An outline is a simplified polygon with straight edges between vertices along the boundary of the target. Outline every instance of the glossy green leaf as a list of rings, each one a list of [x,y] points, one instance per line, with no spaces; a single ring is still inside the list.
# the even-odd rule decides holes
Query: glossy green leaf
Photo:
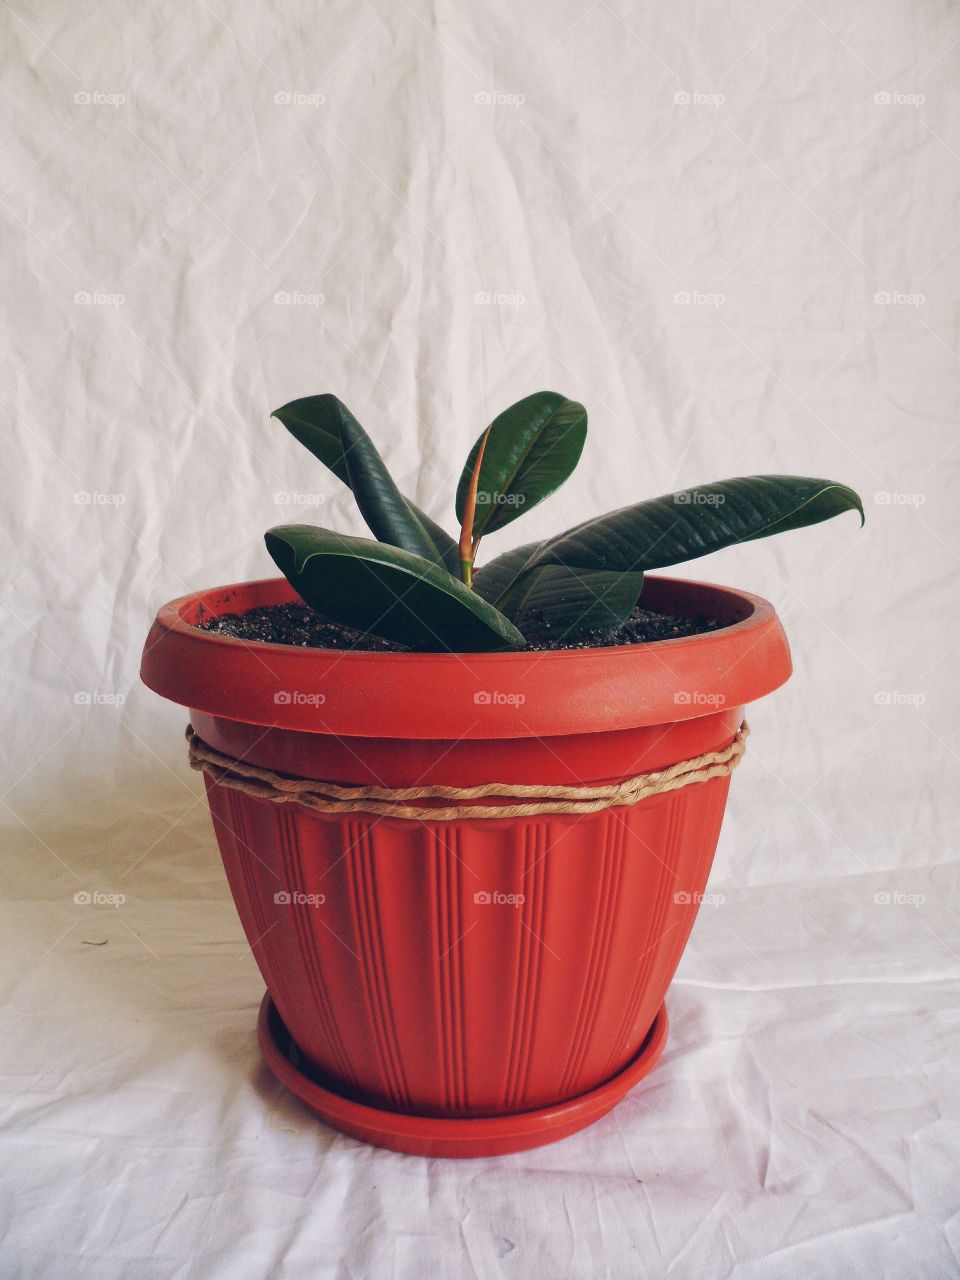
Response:
[[[554,392],[544,391],[524,398],[500,414],[490,426],[480,471],[472,533],[474,540],[506,525],[555,491],[573,471],[581,455],[587,431],[587,414],[583,406]],[[456,506],[458,521],[463,522],[465,501],[475,462],[483,439],[482,434],[472,448],[458,484]]]
[[[343,453],[340,425],[343,413],[349,413],[336,396],[329,394],[304,397],[293,401],[272,412],[272,416],[277,418],[293,436],[331,470],[346,485],[350,486],[350,479]]]
[[[430,560],[378,541],[341,535],[315,526],[296,525],[275,527],[265,534],[267,549],[284,575],[307,605],[329,619],[419,650],[482,651],[506,648],[523,643],[523,634],[499,611]]]
[[[458,545],[451,535],[409,499],[405,499],[412,513],[421,523],[434,545],[437,555],[430,558],[439,562],[450,573],[455,577],[459,577],[459,558]]]
[[[474,580],[474,588],[516,624],[529,639],[574,639],[579,635],[612,628],[629,616],[637,602],[643,586],[643,574],[579,570],[557,565],[543,565],[524,573],[545,543],[532,542],[500,555],[478,570]]]
[[[477,569],[474,578],[474,590],[486,600],[495,604],[506,592],[528,562],[532,562],[535,556],[545,544],[541,541],[535,541],[523,545],[515,549],[501,554]]]
[[[848,510],[858,510],[863,524],[862,501],[852,489],[830,481],[805,477],[771,475],[743,477],[680,491],[630,506],[582,523],[543,544],[526,573],[536,564],[562,564],[572,568],[627,572],[644,571],[691,560],[735,543],[753,540],[823,521]]]
[[[523,632],[528,640],[545,639],[568,641],[599,631],[607,631],[623,622],[633,610],[642,591],[643,574],[571,569],[560,565],[543,565],[521,576],[514,589],[508,590],[498,606]]]
[[[276,410],[273,414],[291,434],[353,491],[367,525],[378,539],[441,563],[455,575],[458,571],[457,543],[449,534],[399,492],[378,452],[357,420],[337,397],[327,394],[300,398]]]

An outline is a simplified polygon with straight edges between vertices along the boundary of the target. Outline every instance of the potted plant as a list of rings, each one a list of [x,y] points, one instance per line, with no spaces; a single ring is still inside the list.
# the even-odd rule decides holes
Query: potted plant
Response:
[[[733,544],[821,521],[863,505],[846,485],[796,476],[747,476],[640,502],[475,565],[479,543],[558,489],[579,460],[586,433],[585,408],[554,392],[527,396],[497,417],[473,446],[457,488],[458,541],[401,494],[368,436],[340,400],[328,394],[293,401],[273,415],[352,490],[373,539],[297,524],[268,530],[266,548],[285,576],[198,592],[161,608],[145,647],[141,676],[152,689],[190,709],[190,761],[204,773],[215,830],[243,927],[267,985],[258,1028],[263,1052],[277,1076],[332,1125],[368,1141],[409,1153],[464,1156],[513,1152],[566,1136],[605,1113],[653,1066],[667,1036],[664,997],[691,929],[712,863],[732,769],[745,749],[744,706],[785,682],[791,670],[787,642],[771,604],[741,590],[645,574]]]

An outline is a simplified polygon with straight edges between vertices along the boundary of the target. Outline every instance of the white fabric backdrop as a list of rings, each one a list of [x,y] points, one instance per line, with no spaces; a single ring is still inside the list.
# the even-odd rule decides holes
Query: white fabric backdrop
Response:
[[[471,6],[383,0],[304,7],[218,0],[52,5],[14,0],[3,8],[2,321],[4,663],[0,1273],[6,1278],[516,1277],[881,1278],[933,1280],[960,1275],[956,736],[958,276],[960,10],[939,0],[766,0],[685,6],[605,0]],[[261,982],[229,898],[197,778],[186,767],[180,712],[137,685],[140,646],[155,607],[185,590],[271,573],[260,531],[303,513],[360,533],[349,497],[266,416],[291,397],[330,389],[355,408],[411,497],[449,524],[454,477],[476,432],[507,402],[546,386],[585,401],[592,417],[584,462],[564,493],[500,536],[503,547],[635,499],[725,475],[782,470],[845,479],[866,496],[866,530],[852,518],[718,555],[691,572],[760,592],[779,607],[795,651],[792,683],[753,710],[751,752],[736,778],[711,887],[725,901],[703,910],[670,997],[672,1035],[661,1067],[611,1116],[583,1135],[527,1155],[460,1165],[400,1157],[355,1144],[318,1124],[260,1067],[253,1029]],[[74,905],[78,891],[125,895],[122,907]]]

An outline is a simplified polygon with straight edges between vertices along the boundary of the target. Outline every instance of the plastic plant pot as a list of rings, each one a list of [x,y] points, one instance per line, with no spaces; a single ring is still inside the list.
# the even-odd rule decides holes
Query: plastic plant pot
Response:
[[[601,1116],[654,1065],[666,1035],[664,999],[696,917],[716,847],[730,780],[724,776],[595,813],[425,821],[361,813],[325,814],[294,803],[277,804],[205,779],[213,821],[233,897],[268,990],[258,1031],[272,1070],[330,1124],[369,1142],[421,1155],[474,1156],[526,1149],[566,1136]],[[141,674],[149,688],[187,708],[199,737],[215,750],[279,773],[348,785],[469,787],[485,783],[572,785],[611,783],[730,745],[748,703],[781,685],[791,672],[788,644],[772,606],[754,595],[704,583],[648,577],[643,606],[723,622],[721,629],[675,640],[603,649],[456,655],[322,650],[241,641],[196,628],[202,618],[296,599],[283,578],[246,583],[184,596],[160,609],[145,646]]]

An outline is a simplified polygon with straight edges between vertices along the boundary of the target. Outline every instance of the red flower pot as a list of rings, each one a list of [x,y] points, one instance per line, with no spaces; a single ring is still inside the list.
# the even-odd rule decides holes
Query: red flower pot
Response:
[[[365,814],[327,814],[243,794],[206,778],[210,807],[232,894],[268,989],[260,1024],[261,1045],[274,1072],[334,1125],[374,1143],[421,1154],[479,1155],[524,1149],[572,1133],[608,1110],[654,1063],[665,1037],[664,997],[692,927],[713,859],[730,779],[726,776],[595,813],[426,822]],[[787,642],[771,605],[755,596],[713,585],[650,577],[643,604],[678,614],[719,618],[723,629],[677,640],[606,649],[468,655],[343,652],[244,642],[198,630],[198,618],[294,599],[284,579],[242,584],[183,597],[161,608],[145,646],[141,675],[148,687],[188,708],[199,738],[220,752],[280,773],[351,785],[602,784],[654,770],[731,744],[748,702],[778,687],[791,673]]]

